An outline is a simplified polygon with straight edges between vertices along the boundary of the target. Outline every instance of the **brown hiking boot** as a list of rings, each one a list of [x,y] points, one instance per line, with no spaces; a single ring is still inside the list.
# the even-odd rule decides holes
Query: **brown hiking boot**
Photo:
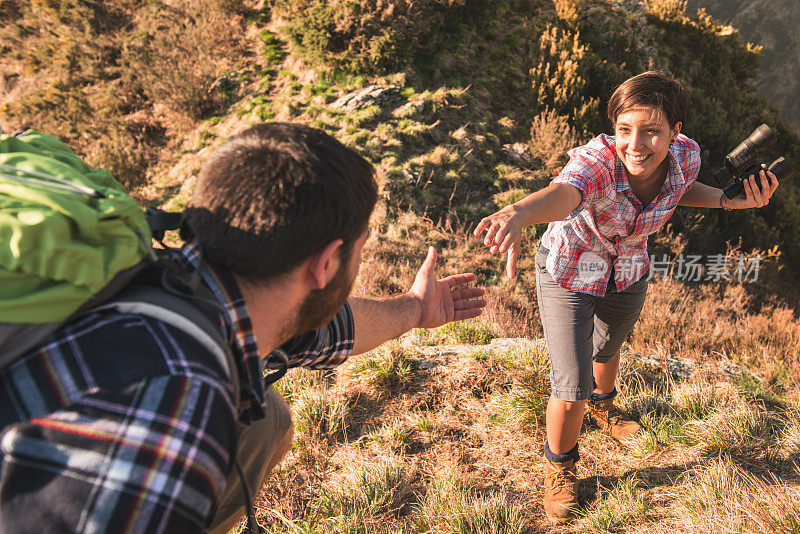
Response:
[[[628,442],[634,438],[641,430],[641,426],[628,414],[619,409],[614,403],[613,398],[604,400],[594,401],[590,399],[587,404],[587,412],[590,421],[596,425],[607,434],[611,435],[615,439],[623,444]]]
[[[557,463],[545,459],[544,500],[544,507],[546,515],[551,522],[557,525],[562,525],[568,522],[573,518],[577,508],[576,483],[577,483],[575,459]]]

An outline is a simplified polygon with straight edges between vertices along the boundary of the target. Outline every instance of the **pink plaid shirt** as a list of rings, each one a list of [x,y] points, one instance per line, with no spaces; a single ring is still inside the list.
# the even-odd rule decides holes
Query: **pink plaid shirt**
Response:
[[[604,297],[613,265],[617,290],[624,290],[647,273],[650,265],[647,250],[647,236],[661,228],[671,216],[681,198],[696,181],[700,166],[700,149],[697,143],[680,133],[668,153],[669,169],[664,185],[650,204],[645,209],[631,190],[622,161],[615,154],[615,137],[603,134],[583,145],[569,151],[570,160],[552,183],[569,183],[581,191],[582,201],[565,219],[550,223],[540,243],[550,251],[546,263],[547,270],[560,285],[567,289]]]

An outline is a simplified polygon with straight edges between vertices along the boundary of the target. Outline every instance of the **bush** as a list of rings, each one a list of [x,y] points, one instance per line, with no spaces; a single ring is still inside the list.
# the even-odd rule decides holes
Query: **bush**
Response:
[[[593,58],[588,46],[581,42],[579,33],[552,24],[542,33],[539,44],[539,62],[530,71],[532,90],[532,97],[543,109],[553,109],[559,114],[567,116],[573,125],[583,133],[597,129],[592,127],[600,116],[599,107],[599,98],[587,94],[587,84],[585,73],[588,64]]]
[[[547,109],[534,118],[531,128],[531,137],[529,144],[533,157],[538,158],[542,163],[546,171],[553,174],[557,173],[568,160],[567,151],[578,145],[578,136],[569,123],[567,117],[559,115],[555,110]]]
[[[125,47],[122,57],[127,72],[126,81],[135,90],[141,90],[149,100],[165,102],[175,111],[196,119],[201,119],[222,108],[236,87],[236,80],[227,75],[236,67],[236,59],[242,56],[241,30],[232,32],[227,29],[241,27],[242,19],[232,7],[232,2],[220,0],[209,2],[198,0],[183,0],[170,9],[154,4],[150,8],[137,11],[135,19],[137,30]]]
[[[586,3],[586,0],[554,0],[554,2],[558,16],[565,21],[574,21],[580,14]]]
[[[436,50],[436,45],[448,36],[440,30],[450,21],[457,19],[462,11],[482,3],[477,0],[424,0],[417,2],[402,0],[276,0],[274,11],[284,22],[284,30],[297,53],[307,61],[323,68],[332,68],[355,74],[380,74],[402,69],[420,52]]]
[[[0,10],[0,47],[4,60],[0,70],[0,86],[4,93],[4,102],[0,109],[0,121],[4,130],[29,127],[59,136],[92,165],[108,168],[128,187],[141,186],[159,148],[169,141],[164,127],[152,117],[165,113],[132,115],[162,103],[176,114],[164,121],[173,135],[193,125],[193,121],[221,107],[232,94],[231,85],[235,78],[220,78],[235,69],[242,55],[243,29],[241,0],[183,0],[166,3],[154,0],[115,0],[107,2],[87,2],[79,0],[24,1],[2,2]]]

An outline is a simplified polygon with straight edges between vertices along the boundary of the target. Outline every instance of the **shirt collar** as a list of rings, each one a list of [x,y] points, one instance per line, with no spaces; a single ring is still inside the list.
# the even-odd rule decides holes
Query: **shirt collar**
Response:
[[[233,352],[241,367],[240,372],[243,379],[242,390],[248,392],[261,404],[265,398],[265,388],[262,380],[264,369],[262,360],[259,356],[251,319],[248,313],[243,296],[233,275],[223,266],[204,259],[197,241],[193,240],[185,244],[180,250],[180,254],[184,261],[199,272],[204,282],[216,297],[227,313],[228,322],[233,332]]]

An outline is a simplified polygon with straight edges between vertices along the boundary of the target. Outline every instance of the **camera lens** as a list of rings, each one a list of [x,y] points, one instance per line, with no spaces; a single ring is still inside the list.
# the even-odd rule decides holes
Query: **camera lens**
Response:
[[[757,150],[761,150],[771,145],[776,141],[776,136],[770,127],[766,124],[762,124],[749,136],[748,140],[754,145]]]
[[[778,180],[782,180],[787,178],[791,176],[794,172],[791,164],[783,156],[777,159],[769,166],[768,170],[774,174]]]

